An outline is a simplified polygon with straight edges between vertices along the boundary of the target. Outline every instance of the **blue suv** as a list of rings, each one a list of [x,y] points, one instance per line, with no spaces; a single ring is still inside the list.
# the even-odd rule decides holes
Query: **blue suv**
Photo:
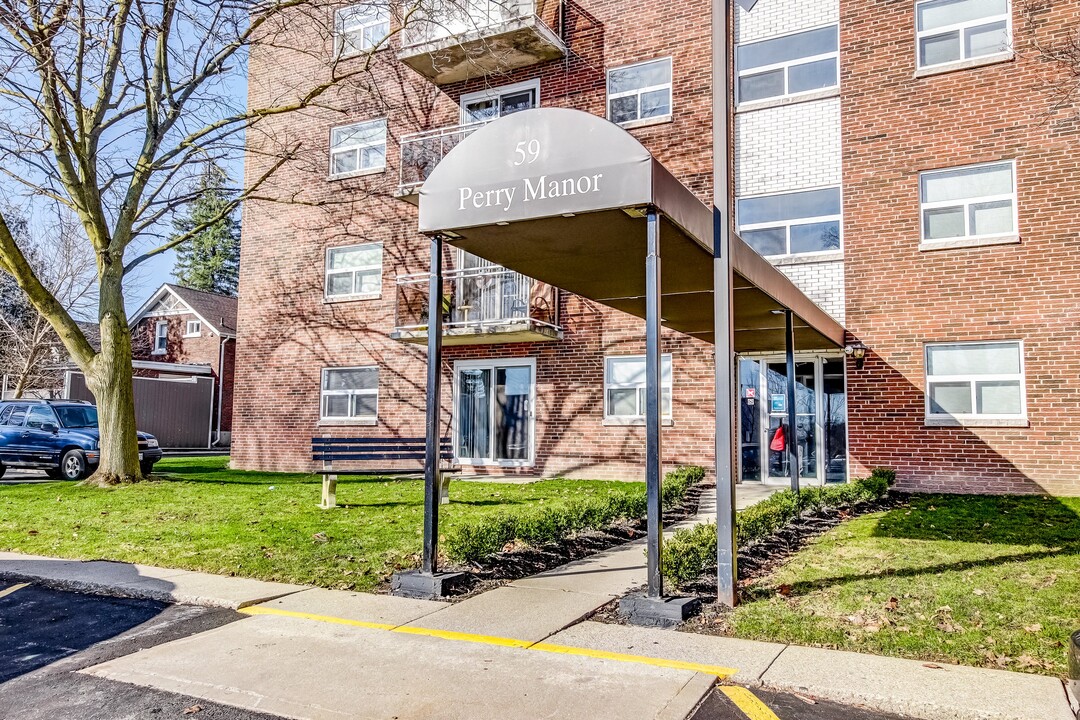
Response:
[[[100,460],[97,407],[83,401],[63,400],[14,400],[0,402],[0,478],[8,468],[42,469],[53,479],[79,480],[91,474]],[[163,457],[157,441],[152,435],[139,432],[138,437],[139,459],[143,475],[150,475],[154,464]]]

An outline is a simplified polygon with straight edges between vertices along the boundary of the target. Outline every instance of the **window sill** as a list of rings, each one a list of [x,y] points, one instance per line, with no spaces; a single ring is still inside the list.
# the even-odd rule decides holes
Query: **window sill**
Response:
[[[357,426],[376,426],[378,422],[377,418],[336,419],[327,419],[323,418],[317,423],[317,427],[334,427]]]
[[[185,339],[194,338],[199,338],[203,336],[200,334],[186,334],[181,337]]]
[[[387,170],[385,164],[384,166],[346,173],[336,174],[332,174],[327,177],[327,181],[335,181],[368,176],[384,173]]]
[[[603,426],[609,426],[613,427],[622,426],[644,426],[646,423],[645,418],[629,418],[605,417],[603,420]],[[669,427],[674,425],[673,419],[665,417],[662,421],[662,426]]]
[[[518,468],[529,468],[534,467],[535,462],[531,460],[522,460],[518,461],[508,460],[504,461],[466,458],[454,458],[452,464],[463,468],[474,467]]]
[[[928,241],[921,241],[918,249],[922,252],[955,249],[970,248],[999,245],[1018,244],[1022,241],[1019,235],[978,238],[959,238],[946,240]]]
[[[1012,61],[1015,55],[1011,50],[1006,52],[934,66],[917,69],[914,75],[915,79],[959,71],[989,65]]]
[[[378,293],[364,294],[330,297],[324,295],[323,302],[325,304],[334,304],[358,301],[376,300],[381,299],[381,292]]]
[[[735,109],[736,114],[751,112],[772,108],[839,97],[840,91],[838,87],[834,87],[799,95],[770,98],[742,103],[738,104]]]
[[[167,350],[153,350],[150,355],[156,356],[160,356],[167,355]]]
[[[843,251],[832,251],[819,253],[773,256],[768,256],[766,259],[776,266],[784,266],[843,261],[844,257]]]
[[[673,115],[667,115],[659,117],[642,119],[620,123],[615,123],[625,130],[629,130],[657,125],[671,123],[673,122]]]
[[[928,417],[924,419],[924,427],[1018,427],[1025,428],[1031,426],[1027,417],[1015,418],[955,418],[951,417],[943,418],[932,418]]]

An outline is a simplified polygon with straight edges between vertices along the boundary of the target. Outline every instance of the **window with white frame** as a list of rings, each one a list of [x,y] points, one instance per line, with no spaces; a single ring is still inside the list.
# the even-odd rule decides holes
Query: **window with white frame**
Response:
[[[1013,236],[1016,232],[1016,197],[1013,162],[990,164],[925,172],[920,174],[920,200],[922,220],[922,240],[928,243],[961,239],[976,239]]]
[[[379,371],[377,366],[346,368],[327,368],[322,371],[321,410],[321,418],[325,420],[376,420],[378,412],[378,393]]]
[[[383,247],[382,243],[370,243],[358,245],[328,249],[326,263],[325,294],[328,299],[357,298],[371,298],[380,296],[382,285],[382,265]]]
[[[1003,342],[947,343],[926,345],[926,411],[928,419],[1022,419],[1025,415],[1025,387],[1021,341]]]
[[[671,57],[607,70],[608,118],[619,125],[637,121],[666,119],[672,116],[672,64]]]
[[[1011,19],[1009,0],[923,0],[916,3],[916,24],[918,68],[926,68],[1005,53],[1010,49]]]
[[[338,127],[331,129],[330,156],[330,171],[332,177],[339,177],[366,171],[382,170],[385,166],[386,144],[386,119],[380,119]]]
[[[154,348],[151,354],[164,354],[167,352],[168,332],[169,325],[168,321],[158,321],[155,326]]]
[[[762,41],[740,45],[736,48],[737,100],[741,103],[798,95],[831,88],[838,87],[838,25],[826,27]]]
[[[532,80],[498,88],[483,90],[463,95],[460,100],[461,114],[461,123],[466,124],[486,122],[511,114],[539,106],[539,80]]]
[[[605,408],[604,415],[606,419],[631,420],[644,419],[646,410],[646,365],[644,356],[612,356],[605,358]],[[663,419],[670,419],[672,412],[672,355],[663,354],[661,364],[661,406]]]
[[[741,238],[763,256],[793,255],[836,251],[841,248],[841,189],[834,187],[792,193],[742,198],[737,201],[738,222]]]
[[[388,5],[380,5],[372,3],[364,3],[338,9],[335,14],[335,35],[338,54],[342,57],[348,57],[377,47],[390,34],[390,15]]]
[[[184,337],[197,337],[201,336],[201,321],[197,320],[189,320],[186,322],[185,333]]]

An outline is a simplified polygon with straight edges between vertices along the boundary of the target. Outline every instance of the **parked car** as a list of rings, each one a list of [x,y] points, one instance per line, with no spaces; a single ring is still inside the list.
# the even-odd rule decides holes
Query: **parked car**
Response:
[[[99,444],[98,414],[95,406],[87,402],[68,400],[13,400],[0,402],[0,477],[10,468],[43,469],[51,479],[81,480],[93,472],[100,459]],[[151,474],[154,464],[163,457],[157,439],[150,434],[139,432],[138,437],[139,461],[143,475]]]

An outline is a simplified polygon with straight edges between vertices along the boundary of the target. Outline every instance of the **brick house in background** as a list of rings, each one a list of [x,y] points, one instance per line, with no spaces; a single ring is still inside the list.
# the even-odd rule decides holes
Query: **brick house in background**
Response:
[[[210,445],[228,445],[231,438],[234,389],[237,298],[199,291],[173,284],[163,284],[131,318],[135,372],[136,377],[164,379],[181,379],[193,376],[207,377],[213,380],[213,391],[210,399]]]
[[[284,195],[303,187],[301,205],[249,202],[244,209],[237,411],[232,463],[241,468],[309,470],[309,438],[320,435],[418,436],[423,434],[425,317],[416,298],[426,285],[426,239],[417,234],[416,192],[441,156],[479,126],[506,114],[540,106],[582,109],[622,125],[704,202],[711,202],[713,101],[710,78],[712,32],[728,32],[734,46],[731,166],[735,225],[741,237],[847,328],[850,355],[823,348],[797,348],[796,432],[788,430],[783,356],[741,356],[737,367],[739,481],[787,483],[787,454],[773,446],[779,427],[799,444],[800,474],[806,483],[843,481],[879,465],[896,468],[901,487],[919,491],[1080,493],[1080,478],[1067,451],[1080,435],[1079,274],[1072,260],[1080,249],[1080,139],[1070,107],[1055,112],[1046,84],[1062,71],[1039,54],[1080,27],[1080,5],[1056,0],[1032,8],[1005,0],[919,0],[870,4],[853,0],[759,0],[750,11],[736,6],[732,28],[711,28],[709,2],[641,3],[591,0],[492,6],[461,38],[447,37],[453,23],[408,26],[376,54],[365,80],[340,87],[327,101],[344,112],[313,109],[300,118],[269,119],[306,144],[309,154],[287,165],[273,180]],[[478,473],[520,473],[577,477],[641,477],[643,322],[452,249],[446,254],[444,412],[458,462]],[[337,3],[325,9],[336,38],[325,40],[306,17],[289,26],[301,54],[279,47],[254,50],[249,63],[251,106],[261,105],[283,72],[319,78],[385,36],[396,21],[385,4]],[[665,462],[712,464],[712,345],[665,330]],[[244,171],[256,179],[269,161],[253,145]]]

